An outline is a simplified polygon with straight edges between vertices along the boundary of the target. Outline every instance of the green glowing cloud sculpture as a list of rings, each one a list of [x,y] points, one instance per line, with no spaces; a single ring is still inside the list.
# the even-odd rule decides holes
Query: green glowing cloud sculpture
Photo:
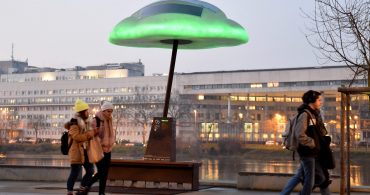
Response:
[[[247,43],[249,39],[248,34],[242,26],[235,22],[227,18],[225,14],[218,8],[208,3],[197,0],[163,0],[148,5],[122,21],[116,25],[110,34],[109,41],[114,44],[119,45],[132,47],[159,48],[172,48],[173,40],[179,40],[179,49],[203,49],[210,48],[234,46]]]

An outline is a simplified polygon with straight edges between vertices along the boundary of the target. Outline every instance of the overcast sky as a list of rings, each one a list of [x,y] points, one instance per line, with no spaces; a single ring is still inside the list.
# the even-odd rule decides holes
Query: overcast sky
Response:
[[[147,76],[153,73],[168,73],[171,54],[171,50],[167,49],[125,47],[114,45],[108,42],[109,33],[118,22],[145,6],[156,1],[152,0],[53,0],[0,0],[0,61],[10,60],[12,44],[14,42],[14,57],[18,60],[28,60],[30,66],[64,68],[122,62],[136,62],[140,59],[145,65],[145,72]],[[296,67],[319,66],[314,54],[315,50],[309,46],[304,36],[305,26],[308,22],[302,15],[300,8],[311,13],[313,9],[313,1],[301,0],[206,0],[212,4],[223,10],[227,17],[241,24],[249,33],[250,41],[244,45],[233,47],[199,50],[178,50],[175,72],[193,72],[206,71],[259,69],[289,67]]]

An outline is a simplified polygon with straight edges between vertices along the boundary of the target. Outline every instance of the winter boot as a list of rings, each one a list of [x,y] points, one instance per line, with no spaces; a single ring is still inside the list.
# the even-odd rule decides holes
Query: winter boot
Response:
[[[90,188],[86,186],[87,187],[81,186],[80,185],[80,189],[76,192],[76,195],[88,195]]]

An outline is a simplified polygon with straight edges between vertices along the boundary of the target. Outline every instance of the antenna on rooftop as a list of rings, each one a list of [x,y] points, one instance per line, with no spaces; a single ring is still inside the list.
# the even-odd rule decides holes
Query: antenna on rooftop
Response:
[[[14,43],[12,43],[12,50],[11,57],[11,61],[14,61]]]

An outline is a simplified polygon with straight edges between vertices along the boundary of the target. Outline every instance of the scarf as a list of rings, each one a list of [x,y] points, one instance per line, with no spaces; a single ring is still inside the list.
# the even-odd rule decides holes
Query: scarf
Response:
[[[80,129],[80,134],[82,134],[88,131],[89,129],[90,131],[90,120],[88,119],[86,119],[86,121],[81,117],[79,113],[75,113],[75,114],[74,118],[77,119],[77,123]],[[84,141],[86,142],[83,142],[83,148],[86,149],[88,141]]]
[[[111,152],[113,146],[115,142],[115,134],[113,130],[112,119],[111,117],[105,117],[102,112],[98,112],[96,115],[101,121],[99,129],[99,135],[101,142],[101,144],[105,153]]]
[[[302,112],[305,109],[309,110],[311,114],[313,114],[316,119],[316,127],[318,128],[321,135],[322,136],[326,135],[328,132],[324,124],[322,116],[320,110],[315,110],[311,108],[311,107],[306,104],[302,104],[298,109],[298,112]]]

